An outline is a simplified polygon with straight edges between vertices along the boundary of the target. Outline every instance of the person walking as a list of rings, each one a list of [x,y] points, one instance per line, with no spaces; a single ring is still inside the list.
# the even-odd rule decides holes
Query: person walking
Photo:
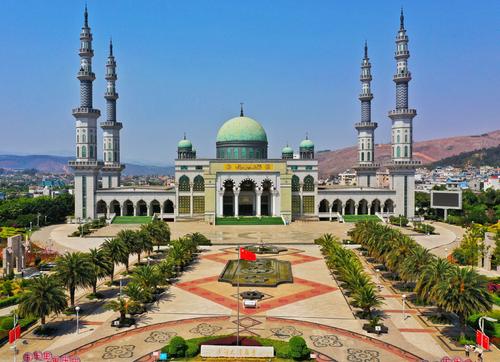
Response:
[[[470,356],[470,345],[466,344],[465,345],[464,347],[465,351],[465,356],[468,357]]]

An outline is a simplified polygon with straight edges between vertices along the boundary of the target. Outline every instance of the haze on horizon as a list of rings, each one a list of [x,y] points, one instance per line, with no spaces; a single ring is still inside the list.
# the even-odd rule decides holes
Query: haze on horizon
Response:
[[[149,1],[140,3],[132,0],[117,2],[88,0],[89,21],[94,37],[94,107],[101,110],[101,120],[105,119],[104,74],[108,43],[112,35],[118,68],[118,118],[124,125],[121,135],[122,158],[127,162],[134,161],[151,164],[171,164],[176,156],[177,143],[185,131],[196,148],[199,157],[215,157],[215,135],[223,122],[239,114],[239,102],[245,102],[245,114],[261,122],[268,135],[270,157],[279,156],[281,148],[288,142],[296,151],[307,131],[317,150],[336,149],[356,144],[354,125],[360,118],[358,95],[360,91],[359,73],[364,41],[368,41],[373,77],[372,119],[380,124],[375,134],[377,143],[389,142],[390,121],[386,113],[395,106],[395,88],[391,78],[395,71],[394,41],[399,25],[400,5],[405,8],[405,23],[410,40],[410,106],[419,112],[414,121],[415,140],[483,133],[499,128],[498,95],[500,48],[498,43],[500,2],[493,0],[472,3],[468,1],[356,1],[251,1]],[[2,18],[0,22],[2,58],[0,95],[2,110],[0,121],[2,138],[0,153],[74,155],[74,120],[70,110],[79,104],[78,60],[79,34],[83,21],[84,1],[30,1],[3,0],[0,4]],[[102,153],[102,136],[97,146]]]

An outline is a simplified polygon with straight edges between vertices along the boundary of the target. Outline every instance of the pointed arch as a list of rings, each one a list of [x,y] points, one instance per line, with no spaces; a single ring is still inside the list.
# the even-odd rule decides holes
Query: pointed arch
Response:
[[[150,204],[150,215],[148,216],[151,216],[155,214],[160,214],[161,212],[161,206],[159,201],[155,199],[156,200],[152,200]]]
[[[190,180],[188,176],[184,175],[182,175],[179,179],[178,191],[190,191]]]
[[[194,178],[193,183],[193,191],[205,191],[205,187],[204,178],[200,175],[198,175]]]
[[[322,199],[319,204],[319,212],[329,212],[329,204],[328,200],[324,199]]]
[[[163,205],[163,213],[168,214],[173,214],[174,212],[174,205],[172,201],[172,200],[169,199],[165,201]]]
[[[353,215],[355,212],[355,204],[354,200],[350,199],[346,201],[345,208],[345,215]]]
[[[304,191],[313,191],[315,190],[314,179],[311,175],[308,175],[304,177],[303,190]]]
[[[300,180],[298,176],[293,174],[291,182],[292,192],[299,192],[300,190]]]
[[[368,204],[367,200],[363,199],[359,201],[358,206],[358,213],[359,215],[363,215],[368,214]]]
[[[332,212],[335,212],[342,213],[342,204],[341,200],[337,199],[332,203]]]
[[[136,205],[136,212],[137,216],[147,216],[148,212],[148,208],[146,202],[142,199],[138,201]]]

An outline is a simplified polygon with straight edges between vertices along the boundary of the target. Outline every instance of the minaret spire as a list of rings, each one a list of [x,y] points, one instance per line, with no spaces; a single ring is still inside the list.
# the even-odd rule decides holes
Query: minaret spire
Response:
[[[117,78],[116,67],[117,63],[113,54],[113,45],[112,40],[110,37],[109,48],[109,53],[106,65],[106,70],[105,77],[107,84],[104,96],[106,103],[107,116],[105,122],[101,122],[101,127],[103,131],[103,151],[104,167],[102,170],[102,187],[105,188],[119,187],[121,180],[121,172],[124,167],[120,162],[120,131],[122,128],[122,123],[117,121],[117,117],[116,106],[119,96],[116,90],[116,82]]]
[[[404,30],[404,16],[403,7],[401,7],[400,18],[400,30]]]
[[[368,59],[368,49],[367,42],[365,39],[364,52],[364,59],[368,60],[366,59]]]
[[[244,117],[244,112],[243,107],[244,103],[242,102],[240,102],[240,117]]]
[[[93,108],[93,82],[95,79],[95,75],[92,70],[92,59],[94,55],[92,44],[93,39],[91,30],[88,24],[88,15],[87,6],[85,6],[84,15],[84,24],[81,30],[80,37],[80,47],[79,51],[80,61],[79,70],[77,74],[77,78],[80,82],[80,103],[79,107],[73,109],[72,113],[76,121],[76,159],[73,161],[69,161],[69,166],[74,170],[75,176],[75,218],[85,219],[90,218],[95,218],[96,214],[94,190],[98,187],[97,176],[102,166],[102,162],[97,160],[97,120],[100,115],[100,110]]]

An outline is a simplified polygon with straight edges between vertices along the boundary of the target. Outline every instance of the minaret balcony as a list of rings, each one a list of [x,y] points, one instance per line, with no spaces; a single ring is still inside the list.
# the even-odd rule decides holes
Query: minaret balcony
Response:
[[[95,80],[95,75],[92,71],[80,70],[77,74],[77,78],[80,80]]]
[[[408,82],[412,79],[411,76],[411,72],[407,72],[403,73],[398,73],[393,76],[393,81],[399,83],[404,82]]]
[[[364,129],[375,129],[378,127],[378,123],[377,122],[373,122],[369,121],[371,122],[361,122],[355,123],[355,129],[359,130]]]
[[[118,99],[119,96],[117,92],[110,92],[106,91],[104,95],[105,98],[110,100],[114,100]]]
[[[98,118],[100,115],[100,110],[87,107],[77,107],[79,108],[75,108],[72,110],[72,114],[76,117],[85,117],[83,116],[94,118]]]
[[[79,50],[79,54],[80,56],[84,56],[93,57],[94,55],[94,50],[92,49],[84,49],[80,48]]]
[[[116,81],[117,79],[117,75],[114,73],[110,74],[106,74],[105,76],[105,79],[109,81]]]
[[[92,160],[70,160],[68,163],[69,166],[75,169],[98,169],[102,167],[103,166],[103,162],[102,161]]]
[[[373,94],[371,93],[363,93],[359,94],[359,95],[358,99],[362,101],[369,101],[373,99]]]
[[[122,122],[112,121],[108,120],[100,123],[101,128],[104,129],[112,129],[119,130],[123,128]]]
[[[410,54],[409,50],[398,50],[396,51],[395,52],[395,56],[397,59],[402,58],[407,58],[411,55]]]
[[[360,76],[360,80],[363,81],[370,81],[372,80],[372,76],[371,74],[365,75],[366,74],[361,74]]]
[[[395,109],[388,112],[389,117],[393,116],[397,117],[398,116],[412,116],[412,117],[416,116],[417,112],[415,109],[412,109],[404,108],[402,109]]]
[[[408,42],[408,36],[404,33],[402,34],[398,34],[396,37],[396,42]]]

